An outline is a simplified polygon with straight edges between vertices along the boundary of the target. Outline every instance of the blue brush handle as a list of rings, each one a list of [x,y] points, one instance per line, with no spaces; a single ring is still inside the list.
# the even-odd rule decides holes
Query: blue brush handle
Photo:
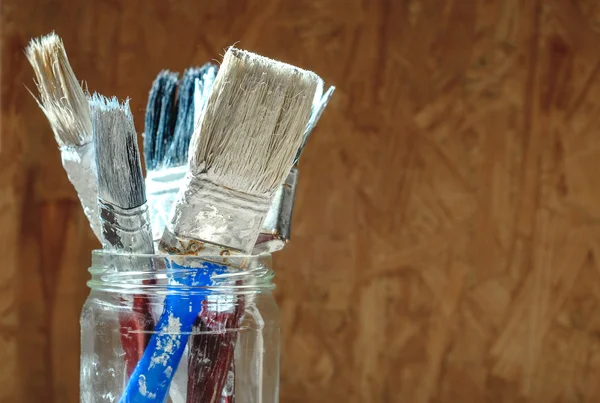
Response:
[[[180,295],[174,294],[168,294],[165,298],[163,311],[156,326],[155,331],[128,382],[124,392],[120,399],[120,403],[163,403],[167,396],[172,379],[182,357],[190,333],[202,306],[202,302],[206,296],[201,294]],[[190,286],[208,286],[212,284],[211,276],[224,273],[228,267],[206,261],[200,268],[180,266],[167,259],[168,269],[183,269],[190,272],[190,276],[185,276],[179,281],[179,285]]]

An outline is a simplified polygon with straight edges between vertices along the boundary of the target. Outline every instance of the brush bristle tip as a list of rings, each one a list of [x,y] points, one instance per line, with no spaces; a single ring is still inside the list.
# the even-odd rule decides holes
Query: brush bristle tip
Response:
[[[86,96],[71,67],[61,38],[54,33],[32,39],[24,51],[32,66],[37,79],[36,84],[39,91],[38,103],[48,119],[57,140],[60,146],[78,146],[88,143],[92,137],[91,121]]]
[[[143,176],[137,142],[137,137],[128,99],[121,104],[116,97],[108,98],[94,93],[90,98],[90,103],[96,155],[96,165],[98,181],[98,197],[105,202],[123,209],[137,208],[146,202]]]
[[[227,52],[218,73],[207,107],[195,130],[191,147],[190,169],[197,174],[204,173],[215,183],[250,194],[270,194],[283,182],[292,166],[295,155],[302,141],[304,131],[310,115],[314,97],[320,78],[315,74],[291,65],[231,47]]]

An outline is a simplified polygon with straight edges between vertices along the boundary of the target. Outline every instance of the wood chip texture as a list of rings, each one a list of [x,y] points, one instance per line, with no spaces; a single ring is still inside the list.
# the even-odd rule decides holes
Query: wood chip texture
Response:
[[[275,257],[277,296],[283,319],[281,402],[514,403],[600,402],[600,36],[600,4],[594,0],[296,0],[142,1],[2,0],[2,21],[0,179],[0,402],[74,403],[78,401],[79,311],[85,298],[91,249],[98,247],[65,174],[49,124],[24,85],[34,90],[33,73],[22,51],[31,38],[55,30],[63,39],[76,77],[86,80],[90,91],[130,98],[137,129],[141,131],[148,91],[156,74],[163,69],[177,71],[217,59],[230,44],[312,70],[338,88],[302,156],[291,245]]]

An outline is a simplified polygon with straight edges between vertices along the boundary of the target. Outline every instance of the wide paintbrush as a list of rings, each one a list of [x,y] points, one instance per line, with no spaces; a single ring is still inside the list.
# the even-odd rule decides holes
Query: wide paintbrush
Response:
[[[191,141],[189,172],[186,186],[180,192],[173,218],[159,245],[170,253],[229,254],[248,254],[252,252],[271,204],[273,194],[284,181],[292,166],[310,116],[312,103],[319,78],[313,73],[248,52],[230,48],[224,58],[206,108]],[[214,304],[208,304],[196,323],[198,334],[193,337],[189,360],[188,402],[214,402],[220,398],[233,357],[236,333],[226,330],[237,329],[243,307],[239,304],[222,304],[216,312]]]

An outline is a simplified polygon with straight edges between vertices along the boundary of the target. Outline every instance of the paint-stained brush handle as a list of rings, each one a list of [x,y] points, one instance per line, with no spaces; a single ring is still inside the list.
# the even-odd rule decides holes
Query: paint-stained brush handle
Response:
[[[193,333],[193,328],[198,316],[202,309],[202,301],[206,299],[206,294],[197,292],[186,295],[171,293],[166,296],[163,304],[164,308],[156,326],[155,330],[141,358],[128,381],[119,403],[129,403],[164,402],[169,390],[172,379],[183,355],[189,335]],[[193,268],[178,266],[171,262],[167,261],[168,268],[171,278],[170,282],[173,288],[188,286],[201,288],[213,285],[211,276],[225,273],[227,267],[219,264],[207,262],[200,268]]]

